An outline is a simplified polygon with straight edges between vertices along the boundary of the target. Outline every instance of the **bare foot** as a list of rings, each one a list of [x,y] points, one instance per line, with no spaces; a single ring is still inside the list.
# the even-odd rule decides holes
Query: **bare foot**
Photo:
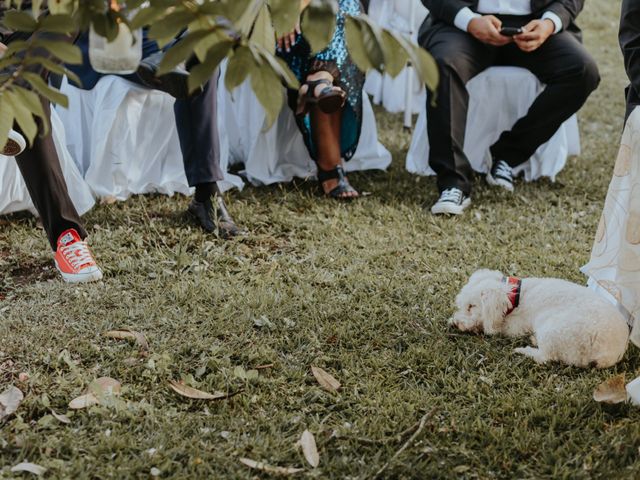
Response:
[[[347,177],[345,175],[344,179],[347,185],[352,188],[339,194],[338,194],[336,198],[343,199],[352,199],[357,198],[360,196],[359,192],[354,189],[349,182]],[[328,195],[339,186],[340,182],[338,179],[329,179],[321,183],[325,195]],[[336,167],[332,167],[329,171],[334,169]]]

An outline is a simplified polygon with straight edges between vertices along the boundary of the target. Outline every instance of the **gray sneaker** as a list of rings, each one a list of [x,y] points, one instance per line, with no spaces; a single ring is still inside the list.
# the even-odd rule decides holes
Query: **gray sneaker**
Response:
[[[465,195],[463,191],[457,188],[449,188],[442,192],[437,202],[432,206],[431,211],[434,215],[442,214],[455,215],[461,215],[463,212],[471,203],[470,196]]]
[[[512,192],[514,191],[513,174],[513,168],[505,161],[499,160],[495,161],[490,171],[486,177],[487,183],[492,186],[498,186]]]

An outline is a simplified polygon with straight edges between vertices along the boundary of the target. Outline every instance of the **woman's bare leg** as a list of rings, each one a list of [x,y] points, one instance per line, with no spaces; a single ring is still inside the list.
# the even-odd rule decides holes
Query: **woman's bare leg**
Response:
[[[340,140],[343,110],[341,109],[334,113],[326,114],[316,107],[312,107],[310,111],[311,121],[311,131],[313,142],[316,147],[318,168],[324,171],[332,171],[342,164]],[[325,78],[333,81],[333,78],[329,72],[321,71],[313,74],[306,78],[310,81],[315,81]],[[331,179],[323,182],[322,187],[326,195],[338,186],[338,179]],[[359,195],[357,192],[346,192],[339,196],[342,198],[353,198]],[[315,94],[319,96],[326,85],[321,85],[317,87]],[[307,86],[303,85],[300,93],[305,95]],[[341,90],[338,86],[334,88]]]

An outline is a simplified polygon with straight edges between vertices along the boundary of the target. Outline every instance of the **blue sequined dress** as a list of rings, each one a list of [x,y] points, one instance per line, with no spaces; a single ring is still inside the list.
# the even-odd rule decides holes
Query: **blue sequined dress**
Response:
[[[359,0],[339,0],[339,7],[336,30],[332,41],[325,50],[314,56],[311,52],[310,46],[300,34],[290,52],[278,51],[278,55],[286,61],[302,85],[310,74],[320,71],[329,71],[336,79],[336,85],[341,87],[346,93],[347,97],[342,117],[341,136],[341,150],[342,158],[348,160],[352,158],[357,148],[360,138],[362,123],[362,96],[364,81],[364,75],[353,62],[349,55],[346,47],[345,28],[345,15],[356,16],[362,14],[362,8]],[[296,115],[297,123],[312,158],[317,160],[317,153],[311,132],[310,114]],[[289,91],[289,106],[296,112],[298,97],[298,91]]]

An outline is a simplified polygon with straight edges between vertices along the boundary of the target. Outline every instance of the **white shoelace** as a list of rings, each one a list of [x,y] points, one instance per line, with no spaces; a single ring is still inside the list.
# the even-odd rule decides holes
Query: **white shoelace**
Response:
[[[62,248],[62,252],[64,256],[74,269],[78,269],[81,266],[94,263],[94,260],[86,242],[79,241]]]
[[[496,165],[495,174],[494,176],[499,177],[506,179],[512,180],[513,173],[512,172],[512,168],[504,161],[500,160]]]
[[[458,204],[462,203],[463,196],[463,192],[456,188],[451,188],[443,191],[440,198],[439,202],[449,202]]]

